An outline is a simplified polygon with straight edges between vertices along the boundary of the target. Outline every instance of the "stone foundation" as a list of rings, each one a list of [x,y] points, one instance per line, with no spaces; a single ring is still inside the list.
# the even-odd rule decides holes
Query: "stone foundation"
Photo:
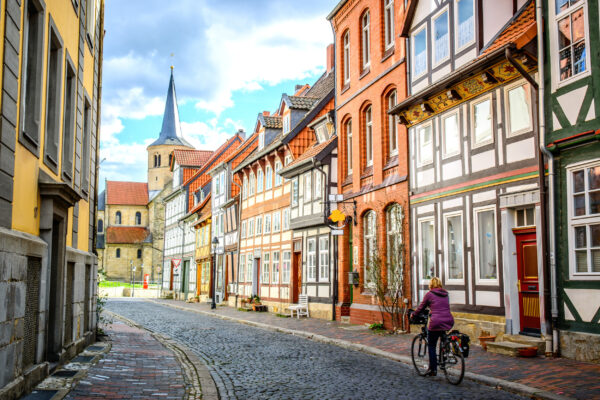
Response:
[[[559,331],[560,353],[562,357],[583,361],[596,363],[600,363],[600,335],[596,334],[568,331]]]
[[[454,328],[470,336],[472,342],[470,343],[479,344],[478,337],[492,335],[496,336],[496,341],[501,341],[503,336],[505,335],[506,324],[506,320],[504,316],[499,316],[483,314],[453,312],[455,323]]]

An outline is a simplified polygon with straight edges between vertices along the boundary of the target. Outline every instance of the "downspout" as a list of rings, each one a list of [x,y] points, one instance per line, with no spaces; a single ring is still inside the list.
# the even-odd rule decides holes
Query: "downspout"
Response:
[[[543,16],[542,3],[540,0],[536,0],[536,14],[538,46],[538,71],[540,79],[539,90],[539,103],[538,101],[539,112],[544,118],[539,121],[539,136],[540,140],[539,144],[541,152],[547,157],[548,163],[548,207],[547,212],[548,224],[550,228],[548,231],[549,265],[551,304],[552,352],[554,356],[558,356],[559,352],[559,341],[557,325],[558,315],[557,286],[555,253],[556,255],[555,228],[555,179],[554,156],[545,146],[546,129],[545,124],[545,74],[544,72],[545,60],[543,28]],[[547,342],[546,353],[549,353],[549,347]]]
[[[232,180],[231,178],[232,183],[236,185],[240,189],[238,208],[238,218],[236,226],[237,228],[237,244],[238,252],[237,250],[238,268],[238,273],[236,277],[236,286],[235,305],[235,309],[239,308],[238,307],[239,289],[239,272],[240,264],[241,253],[240,255],[241,249],[241,222],[242,200],[243,187],[235,181],[232,173]]]

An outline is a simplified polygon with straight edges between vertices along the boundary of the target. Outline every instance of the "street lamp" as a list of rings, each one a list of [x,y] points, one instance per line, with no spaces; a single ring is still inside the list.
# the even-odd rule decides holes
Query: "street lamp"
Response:
[[[216,290],[215,285],[216,263],[216,252],[219,241],[217,237],[214,237],[212,241],[212,255],[213,253],[212,262],[212,283],[211,281],[212,291],[211,295],[212,299],[211,304],[211,309],[215,309],[216,307],[215,294]]]

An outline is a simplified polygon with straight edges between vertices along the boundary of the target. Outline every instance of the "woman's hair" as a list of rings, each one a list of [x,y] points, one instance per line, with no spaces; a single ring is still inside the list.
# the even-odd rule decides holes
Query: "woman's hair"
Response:
[[[441,280],[437,277],[433,277],[430,282],[429,285],[429,289],[442,288],[443,288]]]

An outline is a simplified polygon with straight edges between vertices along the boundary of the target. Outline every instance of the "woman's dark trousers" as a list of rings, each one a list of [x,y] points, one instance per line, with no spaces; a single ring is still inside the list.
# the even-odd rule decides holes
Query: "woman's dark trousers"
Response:
[[[432,371],[437,371],[437,366],[436,347],[438,340],[442,335],[444,331],[434,331],[428,330],[428,340],[429,362],[429,369]]]

